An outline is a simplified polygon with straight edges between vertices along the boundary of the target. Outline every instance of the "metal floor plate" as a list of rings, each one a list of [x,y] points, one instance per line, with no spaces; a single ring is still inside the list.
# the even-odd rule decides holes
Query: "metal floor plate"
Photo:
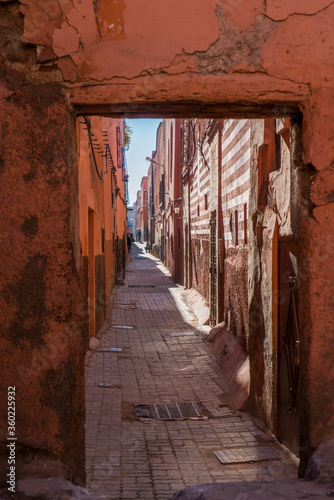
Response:
[[[123,349],[121,348],[115,348],[112,347],[108,348],[102,348],[95,350],[98,352],[122,352]]]
[[[121,325],[113,325],[115,324],[111,325],[112,328],[121,329],[126,329],[133,330],[133,326]]]
[[[154,404],[150,405],[146,404],[135,404],[135,411],[137,418],[144,418],[166,420],[173,420],[196,419],[207,419],[202,413],[196,402],[188,402],[186,403],[162,404]]]
[[[174,332],[170,333],[170,336],[173,337],[191,336],[193,336],[195,335],[195,332],[191,331],[186,331],[182,332]]]
[[[271,448],[267,446],[256,446],[254,447],[228,448],[226,448],[223,450],[213,452],[222,464],[259,461],[263,460],[267,460],[276,459],[280,456]]]

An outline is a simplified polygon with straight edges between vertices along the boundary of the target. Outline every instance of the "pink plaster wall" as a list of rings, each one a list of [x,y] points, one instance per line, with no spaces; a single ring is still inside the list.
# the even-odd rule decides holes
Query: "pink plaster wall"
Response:
[[[84,480],[84,356],[88,340],[85,336],[84,318],[81,314],[83,301],[83,283],[79,272],[80,262],[78,251],[78,186],[75,141],[75,122],[72,118],[59,86],[26,86],[23,90],[7,89],[1,84],[0,121],[2,128],[0,183],[1,209],[1,237],[0,302],[2,369],[1,384],[1,409],[4,415],[8,386],[15,386],[17,403],[16,422],[18,477],[26,475],[64,475],[77,481]],[[6,419],[2,417],[0,425],[0,458],[7,455],[6,440],[8,436]]]

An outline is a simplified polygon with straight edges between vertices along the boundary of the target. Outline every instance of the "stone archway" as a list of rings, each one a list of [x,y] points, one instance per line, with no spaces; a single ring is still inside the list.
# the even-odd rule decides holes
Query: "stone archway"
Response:
[[[80,309],[81,296],[80,255],[78,232],[77,180],[74,118],[76,113],[101,114],[111,116],[272,116],[302,111],[304,117],[302,134],[303,162],[299,167],[302,174],[299,194],[298,244],[302,275],[300,313],[306,341],[301,353],[302,360],[301,375],[304,392],[301,411],[302,473],[309,455],[325,437],[334,434],[333,405],[333,364],[327,348],[333,344],[333,279],[333,166],[334,138],[331,111],[333,107],[333,6],[329,0],[311,1],[302,6],[297,0],[278,6],[274,2],[222,0],[211,6],[197,0],[158,6],[154,0],[146,0],[145,7],[128,2],[90,1],[80,4],[71,0],[5,2],[1,7],[0,16],[5,27],[0,38],[1,103],[0,116],[3,136],[1,151],[2,292],[1,296],[3,368],[2,402],[6,399],[7,387],[15,384],[24,410],[16,417],[22,455],[31,453],[30,471],[46,475],[58,473],[77,480],[84,479],[84,425],[83,358],[86,346]],[[6,426],[2,424],[2,454],[5,455]]]

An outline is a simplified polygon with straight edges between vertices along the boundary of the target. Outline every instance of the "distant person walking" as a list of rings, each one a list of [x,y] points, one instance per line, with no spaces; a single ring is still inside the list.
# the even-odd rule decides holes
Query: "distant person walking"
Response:
[[[137,236],[139,243],[141,240],[141,231],[139,228],[137,231]]]
[[[130,236],[128,233],[127,238],[127,243],[128,251],[131,251],[132,241]]]
[[[147,240],[145,248],[146,253],[150,252],[151,248],[151,246],[149,242]]]

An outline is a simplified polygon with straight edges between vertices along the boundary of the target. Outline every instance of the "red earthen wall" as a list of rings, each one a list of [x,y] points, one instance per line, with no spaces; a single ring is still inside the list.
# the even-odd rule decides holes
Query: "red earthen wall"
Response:
[[[78,190],[75,138],[75,124],[61,87],[57,85],[27,86],[19,90],[1,86],[0,122],[2,127],[0,183],[1,201],[1,290],[0,297],[2,370],[1,397],[2,415],[7,397],[7,387],[15,385],[17,404],[16,424],[18,477],[28,474],[47,475],[64,475],[75,480],[84,480],[84,356],[88,341],[87,332],[84,325],[83,286],[79,271]],[[8,436],[6,419],[2,417],[0,426],[2,459],[7,455],[6,440]]]

